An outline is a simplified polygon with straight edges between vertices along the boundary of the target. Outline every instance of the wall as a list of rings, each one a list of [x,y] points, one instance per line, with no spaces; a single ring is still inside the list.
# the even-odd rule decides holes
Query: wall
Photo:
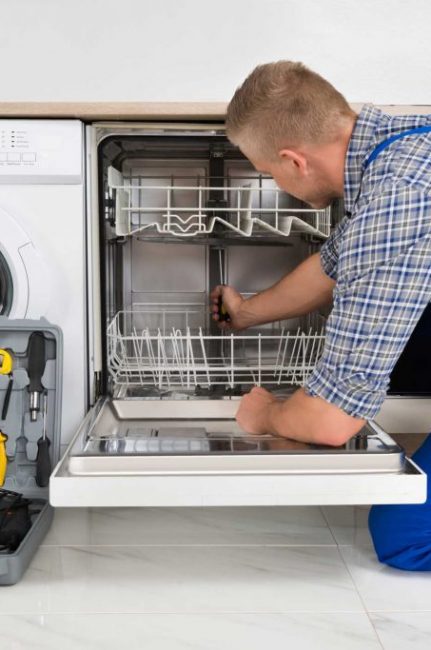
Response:
[[[235,87],[257,63],[284,58],[301,60],[325,76],[344,93],[351,102],[400,103],[431,104],[431,40],[429,30],[431,19],[431,2],[427,0],[240,0],[21,0],[0,0],[0,101],[91,101],[95,100],[154,101],[224,101],[229,99]]]

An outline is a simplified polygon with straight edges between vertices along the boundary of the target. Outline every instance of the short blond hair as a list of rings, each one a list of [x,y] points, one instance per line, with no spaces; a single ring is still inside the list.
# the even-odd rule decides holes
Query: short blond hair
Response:
[[[245,144],[248,150],[274,159],[281,148],[311,143],[316,144],[324,144],[335,140],[347,119],[351,119],[356,115],[344,97],[328,81],[299,62],[284,60],[257,66],[236,91],[228,106],[226,121],[227,135],[234,144]]]

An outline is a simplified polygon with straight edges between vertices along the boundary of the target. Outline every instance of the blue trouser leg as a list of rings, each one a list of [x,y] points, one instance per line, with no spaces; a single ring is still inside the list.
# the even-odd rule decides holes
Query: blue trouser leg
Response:
[[[431,489],[428,485],[427,501],[423,504],[401,505],[376,505],[371,508],[369,516],[369,528],[378,558],[381,562],[400,569],[414,571],[431,571]],[[431,433],[412,457],[412,458],[427,475],[429,480],[431,476]]]

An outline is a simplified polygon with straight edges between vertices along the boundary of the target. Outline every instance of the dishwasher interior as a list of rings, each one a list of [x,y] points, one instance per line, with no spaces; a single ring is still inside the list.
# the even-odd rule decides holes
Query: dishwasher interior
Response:
[[[330,210],[315,211],[277,189],[272,180],[256,173],[236,148],[220,137],[172,137],[107,142],[104,148],[108,197],[105,205],[104,240],[107,377],[107,391],[117,398],[220,398],[238,396],[255,384],[283,390],[303,382],[322,350],[325,318],[318,313],[233,334],[223,334],[212,320],[209,309],[209,293],[215,285],[225,283],[234,286],[246,297],[271,285],[318,247],[320,241],[330,232]]]

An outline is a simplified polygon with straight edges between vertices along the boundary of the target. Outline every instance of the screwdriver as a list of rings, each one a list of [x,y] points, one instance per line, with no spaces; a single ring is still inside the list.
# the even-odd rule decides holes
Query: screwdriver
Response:
[[[40,409],[40,397],[44,389],[42,383],[42,377],[44,373],[46,361],[45,338],[42,332],[36,331],[30,335],[28,346],[28,369],[29,381],[28,390],[30,397],[30,419],[33,423],[37,420],[37,414]]]
[[[12,355],[9,350],[4,349],[0,349],[0,374],[9,375],[9,381],[4,399],[1,417],[2,421],[6,419],[8,411],[10,399],[13,383],[13,376],[12,372],[13,368],[13,359]]]
[[[223,305],[223,301],[222,296],[219,296],[218,300],[219,322],[228,322],[231,320],[229,314]],[[223,267],[222,256],[222,252],[220,248],[218,252],[219,254],[219,263],[220,285],[225,286]]]
[[[36,459],[36,478],[35,476],[36,484],[40,487],[45,487],[49,484],[49,480],[51,473],[51,462],[49,450],[50,445],[50,441],[46,434],[47,404],[47,396],[45,391],[43,394],[43,433],[37,442],[37,447],[38,447]]]
[[[6,473],[7,464],[6,443],[9,437],[0,430],[0,487],[4,484]]]

